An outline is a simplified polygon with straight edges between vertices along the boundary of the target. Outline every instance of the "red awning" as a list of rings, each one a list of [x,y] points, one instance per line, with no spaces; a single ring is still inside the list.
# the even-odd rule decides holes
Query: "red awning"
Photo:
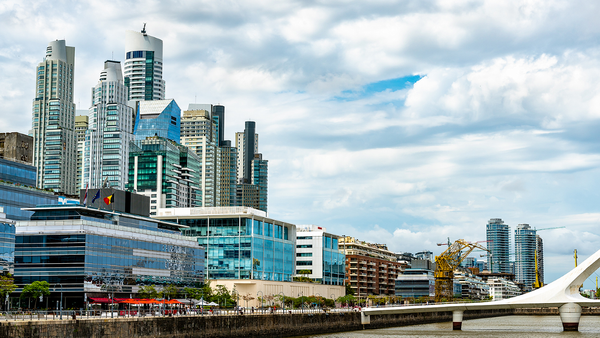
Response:
[[[112,301],[108,298],[92,298],[90,297],[88,298],[91,302],[96,303],[103,303],[101,304],[110,303],[114,303],[114,301]]]

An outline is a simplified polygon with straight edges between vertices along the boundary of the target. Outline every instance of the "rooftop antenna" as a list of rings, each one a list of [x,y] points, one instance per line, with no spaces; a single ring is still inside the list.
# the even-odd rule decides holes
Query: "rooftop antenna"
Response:
[[[143,26],[143,28],[141,32],[142,34],[146,34],[146,29],[145,31],[146,23],[144,23]]]

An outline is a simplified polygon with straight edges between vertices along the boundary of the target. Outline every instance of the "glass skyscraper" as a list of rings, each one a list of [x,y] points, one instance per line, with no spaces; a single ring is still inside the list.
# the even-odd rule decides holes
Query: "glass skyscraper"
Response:
[[[129,177],[128,190],[150,197],[150,215],[155,215],[157,209],[162,208],[191,207],[201,207],[200,174],[201,162],[197,155],[188,148],[161,137],[149,137],[143,140],[134,141],[131,146],[129,156]]]
[[[126,54],[124,66],[124,70],[125,74],[124,83],[128,90],[128,99],[132,101],[157,100],[163,100],[165,97],[165,82],[162,78],[163,68],[163,41],[147,34],[145,28],[141,32],[127,31],[125,37],[125,42]]]
[[[296,268],[295,257],[295,251],[296,225],[267,218],[265,212],[245,207],[219,207],[217,208],[185,208],[163,209],[159,210],[155,218],[163,220],[176,222],[189,228],[182,229],[183,235],[197,238],[199,244],[205,247],[207,251],[207,279],[252,279],[276,281],[291,281]]]
[[[122,170],[128,167],[129,154],[129,146],[134,137],[132,133],[134,117],[133,109],[127,105],[127,90],[123,83],[120,61],[109,61],[104,62],[104,68],[100,74],[99,82],[92,90],[92,102],[89,112],[89,126],[85,138],[83,173],[82,183],[79,189],[85,189],[89,183],[89,188],[101,188],[105,179],[108,186],[117,189],[124,190],[128,177],[127,170]]]
[[[531,228],[528,224],[519,224],[515,232],[515,277],[516,281],[523,283],[526,290],[531,290],[536,278],[535,273],[535,259],[537,242],[536,237],[536,230]]]
[[[75,48],[67,46],[64,40],[56,40],[49,43],[44,61],[38,64],[36,71],[36,91],[33,103],[32,132],[34,139],[34,165],[37,169],[37,184],[39,188],[47,189],[66,194],[74,195],[76,191],[76,171],[77,159],[75,125],[75,104],[73,104]]]
[[[488,254],[488,267],[492,273],[511,273],[510,254],[510,227],[499,218],[493,218],[488,221],[486,229],[486,233],[487,247],[490,252]]]
[[[149,137],[157,136],[171,140],[180,144],[180,126],[181,110],[174,99],[168,100],[142,101],[137,103],[137,110],[134,129],[134,136],[135,140],[143,140]]]

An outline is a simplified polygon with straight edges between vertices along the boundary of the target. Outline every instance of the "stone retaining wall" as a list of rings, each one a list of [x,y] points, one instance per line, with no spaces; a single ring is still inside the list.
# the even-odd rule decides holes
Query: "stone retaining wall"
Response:
[[[360,313],[353,313],[253,315],[249,316],[192,316],[141,318],[88,319],[54,321],[0,322],[0,337],[55,338],[89,338],[112,337],[141,338],[173,338],[270,337],[287,337],[359,330],[363,329],[360,319]],[[452,312],[433,312],[429,313],[396,315],[371,315],[371,324],[364,326],[370,329],[440,322],[451,322]],[[554,309],[511,309],[507,310],[465,311],[463,320],[518,314],[558,314],[543,311]],[[447,328],[451,331],[451,323]],[[600,313],[596,308],[596,314]]]

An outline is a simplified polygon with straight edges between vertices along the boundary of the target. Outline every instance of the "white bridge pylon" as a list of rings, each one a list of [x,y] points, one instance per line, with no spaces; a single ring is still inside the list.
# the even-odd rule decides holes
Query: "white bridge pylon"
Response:
[[[479,303],[467,303],[414,306],[379,308],[363,308],[361,312],[361,324],[370,324],[370,315],[403,314],[416,313],[453,311],[453,329],[460,330],[464,311],[471,310],[486,310],[520,308],[535,308],[558,307],[564,331],[577,331],[581,312],[581,307],[600,306],[600,300],[591,300],[580,295],[579,289],[586,279],[600,267],[600,249],[574,269],[555,281],[541,288],[523,295],[504,300]]]

